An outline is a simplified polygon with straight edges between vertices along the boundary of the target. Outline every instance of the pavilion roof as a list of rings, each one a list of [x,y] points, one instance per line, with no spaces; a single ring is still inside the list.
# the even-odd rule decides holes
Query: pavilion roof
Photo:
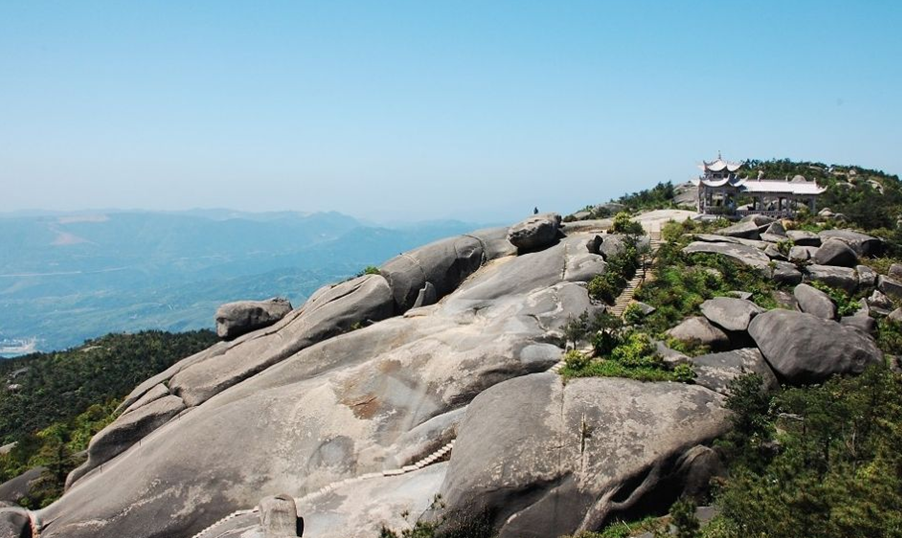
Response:
[[[822,194],[826,189],[811,181],[799,181],[771,180],[763,179],[735,178],[724,178],[717,180],[710,180],[703,178],[694,178],[690,181],[695,185],[704,185],[711,188],[730,187],[735,188],[740,192],[754,194],[776,194],[813,195]]]
[[[719,154],[717,159],[711,162],[703,161],[699,168],[704,171],[720,172],[726,169],[729,172],[734,172],[740,169],[743,165],[743,163],[737,163],[723,160]]]

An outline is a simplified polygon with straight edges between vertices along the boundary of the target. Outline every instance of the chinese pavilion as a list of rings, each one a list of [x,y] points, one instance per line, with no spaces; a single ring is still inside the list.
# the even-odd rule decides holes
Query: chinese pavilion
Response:
[[[739,177],[739,173],[744,167],[744,163],[724,161],[718,153],[718,158],[711,162],[703,161],[699,167],[702,171],[702,175],[692,181],[697,187],[697,210],[703,214],[714,214],[728,216],[744,216],[750,214],[759,214],[775,217],[792,217],[799,206],[806,205],[813,214],[816,210],[816,197],[826,190],[801,176],[797,176],[791,180],[764,179],[760,172],[757,178]],[[743,208],[737,207],[737,202],[741,197],[749,203]]]

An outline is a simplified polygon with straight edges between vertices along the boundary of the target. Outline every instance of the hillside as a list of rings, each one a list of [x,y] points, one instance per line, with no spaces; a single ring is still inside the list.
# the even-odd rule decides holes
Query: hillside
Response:
[[[902,506],[902,462],[897,449],[902,429],[902,265],[892,239],[869,233],[866,222],[833,212],[779,220],[753,214],[739,222],[693,218],[691,211],[651,210],[592,219],[594,209],[562,219],[554,214],[537,215],[514,225],[457,235],[407,251],[348,280],[322,287],[298,308],[263,317],[266,303],[233,304],[218,322],[230,326],[226,339],[136,384],[106,424],[101,408],[74,421],[99,427],[80,466],[69,473],[62,498],[39,510],[8,510],[6,517],[26,533],[32,524],[45,538],[315,536],[319,538],[540,538],[555,537],[604,538],[661,535],[672,525],[681,538],[898,536]],[[640,198],[643,204],[673,205],[674,195],[664,183],[642,196],[621,198],[623,207]]]
[[[297,214],[293,213],[253,214],[219,211],[196,211],[172,213],[118,213],[0,217],[0,342],[36,339],[36,350],[63,349],[109,332],[155,330],[180,331],[210,328],[213,313],[219,304],[238,299],[261,299],[281,294],[298,304],[323,284],[351,276],[366,266],[377,264],[401,251],[450,234],[461,233],[474,226],[457,222],[432,222],[394,229],[372,227],[339,213]]]
[[[166,369],[179,360],[208,347],[216,342],[216,336],[210,331],[194,331],[176,334],[151,331],[134,334],[110,334],[64,351],[32,354],[0,362],[0,377],[4,382],[0,394],[0,444],[15,444],[11,451],[0,454],[0,481],[6,481],[29,469],[39,466],[55,467],[54,473],[44,478],[40,493],[35,493],[19,502],[36,507],[59,496],[67,474],[84,460],[76,454],[86,450],[89,438],[111,421],[117,404],[137,383]]]

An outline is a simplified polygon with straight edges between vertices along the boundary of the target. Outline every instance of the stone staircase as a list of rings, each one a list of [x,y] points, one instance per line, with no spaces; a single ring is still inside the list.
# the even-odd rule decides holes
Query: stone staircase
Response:
[[[359,476],[345,479],[331,483],[300,498],[295,498],[295,503],[307,502],[323,496],[341,487],[376,478],[397,476],[416,471],[435,463],[450,455],[456,440],[452,440],[434,452],[412,464],[396,469],[384,470],[380,472],[367,473]],[[191,538],[213,538],[212,532],[219,526],[238,516],[249,514],[258,513],[258,508],[249,509],[236,511],[219,520],[196,534]]]

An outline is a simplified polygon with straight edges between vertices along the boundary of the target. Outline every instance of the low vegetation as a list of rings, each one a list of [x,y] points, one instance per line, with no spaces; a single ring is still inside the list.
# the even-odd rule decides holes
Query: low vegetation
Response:
[[[833,379],[819,386],[786,389],[770,396],[759,393],[755,379],[738,379],[728,405],[734,412],[734,428],[722,444],[732,463],[730,477],[721,485],[717,503],[723,509],[722,538],[756,536],[778,538],[804,536],[835,538],[853,536],[902,537],[902,455],[898,448],[902,443],[902,377],[884,367],[873,367],[860,376]]]
[[[663,362],[654,344],[647,334],[624,327],[620,319],[606,312],[602,312],[594,316],[585,313],[565,326],[565,333],[570,341],[575,343],[585,341],[592,343],[593,354],[586,354],[575,349],[568,351],[564,358],[565,364],[560,372],[565,379],[584,377],[620,377],[648,381],[669,381],[692,382],[694,374],[688,365],[682,364],[672,368]]]
[[[9,453],[0,455],[0,482],[6,481],[32,468],[43,467],[47,469],[32,486],[30,495],[19,501],[21,505],[31,508],[45,507],[61,495],[67,474],[84,461],[84,451],[92,437],[115,418],[114,412],[121,399],[143,380],[164,370],[179,360],[210,346],[218,340],[212,331],[195,331],[175,334],[157,331],[148,331],[135,334],[113,334],[87,341],[84,345],[61,352],[39,353],[0,362],[0,372],[7,380],[7,388],[0,393],[0,432],[4,443],[16,443]]]
[[[664,332],[689,316],[698,314],[700,305],[706,300],[721,296],[731,296],[732,292],[741,291],[751,293],[751,300],[764,308],[771,309],[777,306],[772,294],[778,287],[772,280],[765,277],[759,270],[743,265],[723,256],[711,254],[685,254],[681,251],[691,240],[691,234],[714,231],[720,223],[703,224],[691,221],[667,224],[661,232],[666,241],[659,249],[652,267],[654,278],[646,282],[637,291],[635,298],[657,309],[651,314],[635,320],[637,325],[653,336],[664,338]]]

